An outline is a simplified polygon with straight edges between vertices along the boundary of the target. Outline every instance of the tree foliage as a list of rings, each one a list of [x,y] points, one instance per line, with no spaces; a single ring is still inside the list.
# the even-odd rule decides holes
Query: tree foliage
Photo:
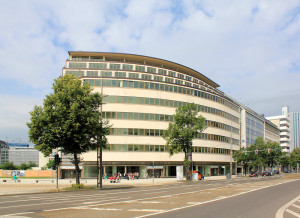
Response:
[[[238,151],[234,153],[233,157],[237,162],[242,164],[245,166],[246,164],[250,166],[251,167],[258,168],[267,167],[273,167],[278,165],[281,164],[285,154],[282,151],[282,149],[278,142],[264,141],[263,137],[257,137],[254,144],[253,144],[246,148],[243,147]]]
[[[192,140],[196,138],[197,134],[201,132],[205,129],[205,118],[197,113],[199,112],[196,105],[193,103],[187,103],[189,104],[183,105],[176,109],[176,113],[174,116],[174,122],[169,124],[168,129],[164,133],[162,137],[166,140],[166,144],[169,150],[170,155],[183,151],[185,155],[184,158],[186,169],[188,169],[189,164],[188,159],[188,155],[191,151],[191,146]]]
[[[0,165],[0,169],[7,170],[27,170],[32,168],[33,167],[37,167],[37,164],[33,163],[35,162],[29,161],[28,165],[27,163],[22,163],[18,166],[19,165],[14,165],[13,162],[5,162],[4,164]]]
[[[95,150],[100,143],[104,147],[107,141],[105,136],[109,134],[109,127],[107,122],[101,122],[101,114],[99,111],[99,107],[102,103],[102,96],[98,93],[92,93],[90,85],[83,83],[78,79],[71,75],[66,75],[55,80],[52,88],[54,93],[47,95],[42,106],[35,106],[32,112],[30,112],[31,118],[30,122],[27,124],[29,128],[29,140],[35,144],[35,148],[41,151],[45,156],[49,156],[53,150],[58,148],[61,151],[66,154],[73,154],[74,158],[75,171],[76,175],[76,183],[79,184],[79,160],[78,155],[91,150]]]
[[[56,170],[56,167],[55,162],[56,161],[52,160],[49,159],[48,163],[46,165],[47,169],[51,169]]]
[[[296,168],[297,167],[297,163],[298,163],[298,167],[299,167],[300,161],[300,148],[295,148],[290,154],[290,163],[293,168]]]

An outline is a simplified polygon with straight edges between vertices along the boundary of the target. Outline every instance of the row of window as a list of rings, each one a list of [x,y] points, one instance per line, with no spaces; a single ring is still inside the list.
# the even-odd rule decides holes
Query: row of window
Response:
[[[164,81],[170,83],[174,83],[179,85],[183,85],[196,88],[199,89],[199,85],[197,85],[187,82],[183,83],[183,81],[181,80],[175,79],[159,76],[154,76],[147,74],[141,74],[141,79],[146,80],[152,80],[160,82]],[[221,98],[217,96],[209,94],[210,93],[201,92],[204,93],[202,98],[205,98],[218,102],[225,105],[230,108],[238,112],[239,108]],[[70,74],[74,75],[78,77],[82,77],[84,76],[84,72],[82,71],[78,71],[68,70],[67,69],[66,74]],[[101,71],[100,74],[101,77],[113,77],[113,72],[111,71]],[[120,72],[116,71],[118,72],[114,72],[114,77],[121,78],[127,78],[127,76],[126,72]],[[98,72],[96,71],[87,71],[86,74],[87,77],[98,77]],[[90,80],[91,85],[94,86],[101,86],[101,81],[97,80],[96,81],[92,79],[85,79],[86,82],[86,80]],[[139,74],[137,73],[129,73],[129,78],[134,79],[139,79]],[[197,92],[196,90],[192,89],[193,91]],[[166,85],[162,84],[162,85],[167,86],[169,85]],[[135,82],[133,81],[128,81],[131,82]],[[197,97],[202,97],[202,95],[200,96]],[[197,91],[200,92],[202,91]]]
[[[185,94],[202,98],[204,98],[215,101],[219,100],[220,98],[210,94],[192,89],[185,88],[181,87],[156,83],[142,82],[135,81],[119,80],[103,80],[102,82],[104,87],[122,87],[127,88],[125,87],[134,88],[149,89],[162,91],[175,92],[182,94]],[[84,82],[89,84],[92,86],[100,86],[101,80],[93,79],[84,79]],[[235,122],[239,122],[239,118],[230,114],[226,113],[226,115],[224,115],[226,118],[234,120]],[[216,110],[216,112],[211,112],[220,115],[221,111],[217,109],[212,108],[212,110]]]
[[[152,80],[160,82],[166,81],[164,82],[172,83],[180,85],[183,85],[200,89],[200,86],[189,82],[185,82],[185,83],[181,80],[166,77],[158,76],[153,76],[148,74],[128,73],[128,78],[135,79]],[[236,111],[240,110],[235,106],[227,101],[217,96],[206,93],[207,97],[206,98],[223,104],[227,106]],[[100,73],[100,77],[114,77],[112,76],[119,78],[127,78],[127,73],[125,72],[114,72],[114,76],[112,71],[101,71]],[[73,71],[68,70],[67,69],[66,74],[70,74],[74,75],[78,77],[83,77],[84,75],[84,71]],[[98,71],[87,71],[86,74],[87,77],[98,77]],[[92,86],[101,86],[101,81],[94,81],[94,85]],[[138,76],[141,75],[141,78]],[[129,81],[132,82],[134,81]]]
[[[191,87],[198,89],[202,89],[199,85],[193,84],[189,82],[185,82],[185,83],[181,80],[175,79],[175,80],[171,78],[159,76],[153,76],[148,74],[128,73],[128,78],[135,79],[152,80],[160,82],[164,82],[173,83],[179,85],[183,85]],[[223,104],[236,111],[239,111],[238,107],[237,107],[231,103],[217,96],[206,93],[207,97],[204,98],[206,98]],[[100,73],[100,77],[114,77],[112,76],[119,78],[127,78],[127,73],[125,72],[114,72],[114,75],[112,71],[101,71]],[[85,72],[81,71],[71,71],[67,70],[65,74],[70,74],[74,75],[78,77],[83,77]],[[86,74],[87,77],[98,77],[98,71],[87,71]],[[101,81],[94,81],[94,86],[101,86]],[[141,78],[138,76],[141,75]],[[134,81],[129,81],[132,82]]]
[[[156,105],[170,107],[174,107],[176,108],[182,106],[180,105],[185,105],[189,102],[184,102],[171,100],[155,98],[138,97],[130,96],[104,96],[103,100],[105,104],[106,103],[122,103],[135,104]],[[238,123],[240,119],[224,111],[217,109],[201,105],[196,104],[199,111],[202,112],[210,113],[218,115],[231,120]]]
[[[187,75],[186,75],[172,71],[167,70],[153,67],[149,67],[138,65],[126,64],[122,64],[110,63],[110,64],[103,62],[105,63],[88,63],[88,68],[91,69],[107,70],[108,69],[115,70],[119,70],[134,71],[152,73],[156,73],[167,76],[174,77],[175,77],[196,83],[206,87],[207,88],[213,91],[220,93],[220,91],[215,89],[202,81]],[[69,62],[69,68],[72,69],[80,69],[87,68],[87,63]],[[86,56],[87,57],[81,57],[73,59],[74,60],[87,60],[90,58]],[[91,60],[97,60],[96,57],[91,57]],[[103,57],[98,57],[98,60],[103,60]],[[199,88],[199,85],[194,85],[194,87]]]
[[[102,117],[106,119],[120,119],[139,120],[145,120],[158,121],[173,122],[174,119],[172,115],[158,114],[148,113],[144,113],[124,112],[109,112],[107,111],[102,113]],[[214,121],[206,120],[206,126],[211,127],[219,128],[224,130],[231,131],[231,127],[228,125]],[[232,127],[232,132],[238,134],[239,134],[239,129]]]
[[[168,146],[164,145],[151,145],[123,144],[109,144],[107,150],[109,151],[128,152],[128,151],[143,152],[168,152],[169,150]],[[205,153],[220,154],[224,154],[228,155],[230,154],[230,150],[228,149],[219,148],[203,147],[193,146],[193,152],[196,153]]]
[[[246,118],[246,120],[247,124],[251,125],[263,130],[264,128],[263,122],[261,120],[261,123],[257,122],[256,122],[253,120],[249,118]]]
[[[208,86],[208,85],[201,81],[195,78],[179,73],[177,73],[173,71],[166,71],[168,70],[147,66],[149,67],[138,65],[124,64],[110,63],[108,66],[108,63],[88,63],[88,68],[91,69],[95,69],[104,70],[108,69],[115,70],[119,70],[134,71],[152,73],[168,76],[175,77],[177,77],[181,79],[186,79],[186,80],[195,82],[203,85]],[[71,62],[69,62],[69,68],[72,69],[82,69],[87,68],[87,63]],[[84,60],[89,60],[87,59],[81,59]]]
[[[254,130],[247,127],[246,129],[246,133],[249,134],[251,134],[253,138],[253,136],[259,137],[258,136],[264,137],[263,136],[263,132],[259,132]]]
[[[122,65],[120,64],[111,63],[109,68],[112,69],[117,69],[130,70],[130,71],[134,70],[142,72],[151,72],[156,73],[156,68],[154,67],[146,67],[141,65],[123,64]],[[173,71],[157,68],[158,70],[157,69],[158,74],[171,76],[180,78],[195,82],[204,85],[204,83],[195,78],[189,77],[191,76],[184,75],[180,73],[177,73]],[[73,55],[72,60],[81,61],[79,60],[87,61],[91,60],[92,61],[104,61],[104,57],[102,56],[74,56]],[[107,64],[108,63],[101,63],[106,65],[96,65],[100,63],[90,63],[89,64],[89,68],[98,69],[108,69]],[[77,66],[71,62],[71,66],[70,63],[68,67],[73,68]],[[109,61],[114,61],[114,60],[110,58],[106,58],[108,62]],[[117,60],[120,61],[126,61],[124,60]]]
[[[146,129],[126,128],[111,128],[110,131],[110,135],[127,135],[146,136],[162,136],[165,130],[159,129]],[[198,139],[207,140],[218,141],[222,142],[231,143],[231,138],[229,137],[218,135],[203,133],[198,133],[196,137]],[[239,145],[239,140],[235,139],[232,138],[232,143],[238,145]]]

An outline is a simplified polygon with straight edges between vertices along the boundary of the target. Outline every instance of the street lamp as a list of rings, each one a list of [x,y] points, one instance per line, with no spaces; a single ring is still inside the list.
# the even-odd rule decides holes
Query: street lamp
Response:
[[[97,138],[97,187],[102,188],[102,179],[103,175],[102,158],[102,143],[103,139],[101,135],[101,139]],[[103,97],[103,73],[104,72],[100,71],[101,77],[101,91],[102,99]],[[100,106],[101,119],[100,121],[101,123],[101,127],[103,127],[102,113],[103,98]],[[102,131],[102,128],[101,129]]]

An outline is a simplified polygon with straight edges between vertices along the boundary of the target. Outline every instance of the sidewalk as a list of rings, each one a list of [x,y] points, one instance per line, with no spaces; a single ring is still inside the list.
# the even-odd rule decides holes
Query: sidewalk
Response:
[[[56,186],[56,178],[50,179],[19,179],[16,182],[9,178],[9,179],[4,178],[0,178],[0,196],[6,195],[23,194],[33,193],[52,192],[57,191]],[[108,180],[103,180],[103,188],[115,188],[124,186],[128,187],[129,186],[142,186],[155,185],[170,184],[180,182],[175,178],[154,178],[154,184],[152,178],[147,179],[125,180],[124,179],[119,182],[121,183],[112,183]],[[66,187],[70,187],[73,184],[75,184],[75,179],[59,179],[58,184],[58,188],[61,189]],[[81,179],[80,182],[87,186],[96,186],[97,182],[96,179]],[[227,176],[213,176],[211,177],[205,177],[205,180],[225,180]],[[4,179],[7,182],[3,182]]]

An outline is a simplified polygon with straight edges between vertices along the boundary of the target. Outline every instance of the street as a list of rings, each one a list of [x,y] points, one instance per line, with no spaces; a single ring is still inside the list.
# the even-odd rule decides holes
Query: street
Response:
[[[100,190],[94,190],[71,192],[59,192],[35,194],[4,196],[0,196],[0,215],[35,217],[144,217],[148,216],[161,217],[270,217],[274,217],[279,209],[286,204],[300,195],[300,180],[275,178],[248,178],[229,181],[224,180],[220,181],[211,181],[187,182],[155,186],[131,187],[123,187]],[[300,214],[299,209],[291,205],[283,210],[283,217],[294,217],[286,210],[290,210]]]

